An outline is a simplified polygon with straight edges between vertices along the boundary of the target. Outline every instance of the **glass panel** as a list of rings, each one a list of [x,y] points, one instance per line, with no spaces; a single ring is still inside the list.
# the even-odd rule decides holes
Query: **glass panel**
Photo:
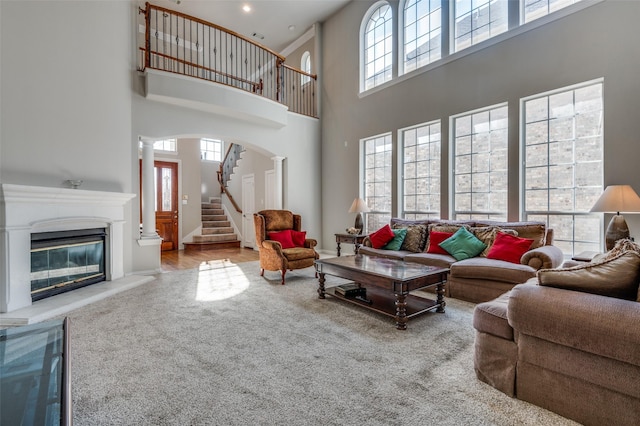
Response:
[[[31,424],[58,425],[62,423],[66,393],[64,377],[68,374],[64,369],[64,320],[55,320],[37,324],[0,330],[0,394],[1,407],[0,414],[0,424],[31,425]]]
[[[172,168],[161,168],[162,192],[162,198],[161,211],[172,211],[172,198],[173,194],[172,190],[173,186],[172,177]]]

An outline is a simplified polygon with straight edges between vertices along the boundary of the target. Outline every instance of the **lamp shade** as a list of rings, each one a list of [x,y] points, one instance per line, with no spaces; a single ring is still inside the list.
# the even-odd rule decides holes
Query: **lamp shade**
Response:
[[[640,198],[630,185],[611,185],[606,187],[606,189],[591,209],[590,212],[608,212],[612,213],[629,212],[640,212]]]
[[[350,213],[354,213],[369,212],[370,210],[364,200],[360,198],[355,198],[351,206],[348,211]]]

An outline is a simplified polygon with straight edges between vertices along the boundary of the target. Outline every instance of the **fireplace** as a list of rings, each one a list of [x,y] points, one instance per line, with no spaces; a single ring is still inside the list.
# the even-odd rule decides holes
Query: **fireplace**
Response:
[[[0,313],[7,313],[30,307],[36,301],[40,303],[52,301],[55,297],[38,300],[50,290],[53,294],[87,285],[93,279],[121,282],[125,277],[125,205],[136,195],[132,194],[63,188],[42,187],[8,184],[0,184]],[[59,255],[64,259],[45,266],[44,257],[53,258]],[[55,248],[60,245],[83,247],[87,242],[93,243],[82,248]],[[46,256],[38,250],[50,246]],[[85,259],[80,263],[80,257],[83,250]],[[72,281],[68,287],[60,285]],[[32,284],[36,287],[33,295]],[[95,254],[96,250],[102,254]]]
[[[91,229],[68,231],[36,233],[31,235],[31,299],[35,301],[106,280],[104,254],[106,233],[104,228]]]

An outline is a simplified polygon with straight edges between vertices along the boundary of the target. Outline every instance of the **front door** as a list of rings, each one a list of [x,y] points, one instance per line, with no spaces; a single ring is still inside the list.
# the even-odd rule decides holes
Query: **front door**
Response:
[[[155,196],[156,226],[158,234],[163,240],[161,247],[162,251],[176,250],[179,248],[178,233],[178,164],[173,162],[155,161],[154,168],[155,184],[154,182]]]

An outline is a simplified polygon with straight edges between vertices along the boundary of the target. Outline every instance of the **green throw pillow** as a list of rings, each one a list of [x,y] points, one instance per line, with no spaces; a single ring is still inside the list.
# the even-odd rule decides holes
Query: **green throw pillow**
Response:
[[[402,244],[404,240],[407,233],[407,228],[403,228],[399,229],[394,229],[392,230],[395,236],[392,240],[383,247],[384,250],[400,250]]]
[[[461,260],[474,257],[480,254],[487,246],[469,231],[465,228],[460,228],[457,232],[438,245],[450,254],[457,260]]]

